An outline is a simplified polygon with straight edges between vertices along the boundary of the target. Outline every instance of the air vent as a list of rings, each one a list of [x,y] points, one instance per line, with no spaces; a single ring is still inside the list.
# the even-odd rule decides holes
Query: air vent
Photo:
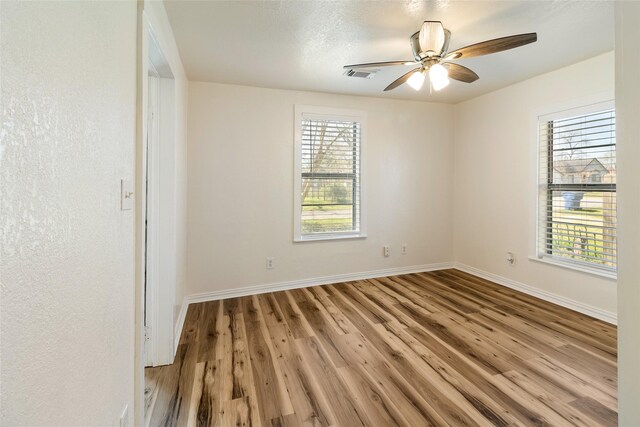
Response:
[[[359,70],[349,69],[343,74],[349,77],[363,78],[370,79],[374,77],[375,75],[379,70]]]

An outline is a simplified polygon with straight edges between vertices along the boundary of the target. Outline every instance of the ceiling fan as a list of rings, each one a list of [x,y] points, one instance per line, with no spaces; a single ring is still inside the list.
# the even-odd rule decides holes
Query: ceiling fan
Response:
[[[438,92],[449,84],[449,78],[468,83],[476,81],[479,77],[475,72],[466,67],[449,61],[485,55],[511,49],[532,43],[537,41],[537,33],[528,33],[504,37],[490,40],[471,45],[449,52],[448,48],[451,35],[450,31],[444,28],[440,21],[424,21],[420,30],[411,36],[410,43],[415,59],[411,61],[394,61],[357,64],[344,66],[345,69],[363,68],[372,68],[401,65],[418,65],[418,67],[401,76],[386,87],[384,91],[392,90],[406,82],[416,90],[421,90],[428,72],[431,87]]]

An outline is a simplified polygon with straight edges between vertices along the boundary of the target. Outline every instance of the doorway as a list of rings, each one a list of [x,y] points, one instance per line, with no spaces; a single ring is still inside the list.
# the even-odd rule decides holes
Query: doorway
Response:
[[[174,356],[174,313],[176,281],[176,246],[175,205],[176,201],[175,170],[175,80],[171,69],[150,26],[149,25],[147,59],[145,117],[146,133],[143,137],[141,187],[142,201],[141,205],[142,252],[141,263],[144,294],[143,304],[144,340],[144,366],[158,366],[172,363]]]

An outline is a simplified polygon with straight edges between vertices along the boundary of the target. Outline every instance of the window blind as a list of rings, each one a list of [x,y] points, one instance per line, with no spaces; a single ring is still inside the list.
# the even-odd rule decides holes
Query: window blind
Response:
[[[302,119],[301,152],[301,235],[329,233],[351,233],[360,231],[360,196],[361,186],[360,177],[361,125],[358,121],[317,119],[303,114]]]
[[[540,121],[540,200],[538,249],[540,257],[551,257],[559,260],[614,271],[616,267],[616,159],[615,111],[611,109],[587,114]]]

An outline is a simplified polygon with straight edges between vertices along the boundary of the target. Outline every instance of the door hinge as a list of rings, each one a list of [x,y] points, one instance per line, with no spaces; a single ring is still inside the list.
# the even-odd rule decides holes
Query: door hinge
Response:
[[[144,332],[145,341],[149,341],[151,337],[151,327],[145,325]]]

